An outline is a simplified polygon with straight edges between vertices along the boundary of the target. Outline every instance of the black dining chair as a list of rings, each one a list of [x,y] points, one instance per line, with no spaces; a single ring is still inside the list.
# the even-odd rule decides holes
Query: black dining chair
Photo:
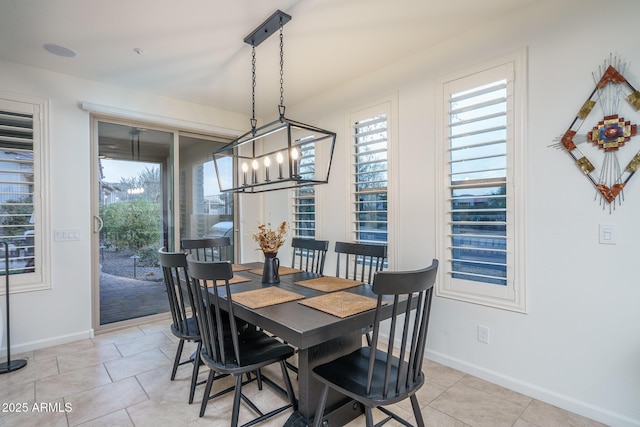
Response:
[[[336,277],[343,277],[348,279],[357,280],[370,284],[375,273],[384,269],[384,265],[387,257],[387,245],[366,244],[343,242],[336,242],[335,247],[335,251],[337,256],[336,271]],[[370,333],[365,330],[365,334],[368,344],[372,343]]]
[[[327,250],[328,252],[329,241],[303,238],[293,238],[291,243],[292,249],[292,260],[291,267],[318,274],[323,275],[324,271],[325,261]]]
[[[378,295],[371,345],[314,368],[312,376],[324,384],[314,420],[314,427],[321,427],[328,391],[334,389],[365,406],[366,426],[370,427],[374,426],[372,408],[379,408],[387,417],[376,426],[393,419],[405,425],[412,425],[384,407],[410,398],[417,426],[425,426],[416,394],[426,380],[422,370],[433,291],[439,261],[434,259],[430,266],[420,270],[404,272],[377,272],[373,281],[373,292]],[[388,331],[388,339],[383,338],[387,332],[381,332],[382,312],[385,308],[382,298],[390,296],[394,300],[390,302],[393,313],[388,327],[383,327],[384,331]],[[394,348],[396,342],[400,345]]]
[[[188,255],[193,255],[197,260],[206,261],[231,261],[231,242],[229,237],[217,237],[215,238],[185,239],[181,240],[181,249],[185,251]]]
[[[193,255],[196,260],[212,262],[221,261],[232,261],[231,257],[232,251],[230,237],[215,237],[215,238],[181,239],[181,248],[187,255]],[[241,330],[254,327],[246,322],[236,319],[237,324]]]
[[[193,364],[189,398],[189,403],[193,403],[200,363],[199,356],[201,348],[201,338],[197,320],[194,313],[189,310],[194,300],[189,285],[189,277],[187,271],[186,253],[182,252],[167,252],[162,247],[158,253],[166,287],[172,319],[171,331],[179,340],[171,375],[171,380],[174,380],[179,366],[189,363]],[[197,342],[197,350],[190,359],[180,362],[185,341]]]
[[[335,252],[337,256],[336,271],[336,277],[342,277],[367,283],[371,283],[374,274],[379,271],[382,271],[387,257],[387,245],[366,244],[343,242],[336,242],[335,247]]]
[[[252,425],[278,414],[289,408],[297,409],[297,402],[285,364],[286,359],[294,355],[294,348],[261,331],[253,329],[240,334],[236,321],[229,282],[233,275],[231,264],[227,262],[209,262],[197,261],[191,254],[187,259],[192,291],[199,304],[195,304],[196,312],[202,337],[201,359],[210,369],[201,406],[200,417],[204,415],[208,401],[228,391],[224,390],[211,395],[211,388],[216,379],[230,375],[236,377],[234,401],[231,416],[231,427],[237,427],[241,400],[248,404],[251,409],[258,414],[257,418],[244,425]],[[263,382],[273,387],[278,391],[287,395],[289,403],[264,414],[242,391],[242,387],[248,383],[257,380],[260,388]],[[286,391],[261,373],[259,369],[275,363],[280,364]],[[258,372],[254,377],[248,376],[253,371]],[[243,381],[243,374],[247,374],[247,379]]]

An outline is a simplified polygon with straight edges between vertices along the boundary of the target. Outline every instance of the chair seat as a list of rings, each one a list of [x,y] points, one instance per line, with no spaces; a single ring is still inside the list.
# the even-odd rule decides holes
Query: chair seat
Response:
[[[171,330],[174,335],[179,338],[191,341],[200,341],[200,336],[197,321],[194,317],[190,317],[183,321],[182,328],[179,328],[178,325],[172,324],[171,326]],[[189,333],[185,333],[181,331],[189,331]]]
[[[367,400],[369,406],[388,405],[405,399],[419,389],[424,382],[424,374],[420,371],[419,378],[420,385],[409,390],[403,384],[396,394],[396,383],[399,361],[398,357],[392,357],[391,372],[390,376],[393,380],[388,383],[388,394],[384,396],[383,389],[384,385],[386,353],[380,350],[376,350],[376,354],[371,389],[368,394],[365,388],[369,366],[369,358],[371,347],[364,347],[328,363],[318,366],[312,370],[316,378],[325,383],[331,383],[331,387],[352,398],[362,400]],[[402,367],[406,373],[407,363],[402,362]]]
[[[292,356],[296,353],[294,348],[260,331],[254,330],[250,330],[239,334],[239,352],[242,356],[239,365],[235,357],[232,342],[229,336],[225,332],[225,347],[227,364],[223,364],[215,361],[208,357],[206,353],[202,352],[202,358],[204,362],[212,368],[222,373],[232,374],[236,371],[246,372],[248,367],[255,367],[255,369]]]

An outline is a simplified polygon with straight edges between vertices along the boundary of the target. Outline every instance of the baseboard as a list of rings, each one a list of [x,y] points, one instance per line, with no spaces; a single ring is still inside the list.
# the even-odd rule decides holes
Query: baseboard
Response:
[[[640,427],[640,420],[631,418],[587,403],[565,395],[499,373],[474,365],[462,360],[450,357],[439,352],[427,351],[426,358],[433,361],[458,370],[533,398],[569,411],[608,425],[619,427]]]
[[[11,353],[12,357],[15,355],[58,345],[65,344],[81,340],[91,338],[92,336],[92,330],[88,330],[72,334],[59,336],[37,341],[33,341],[16,345],[12,343],[11,348]],[[7,357],[7,350],[4,346],[0,351],[0,355],[3,357]]]

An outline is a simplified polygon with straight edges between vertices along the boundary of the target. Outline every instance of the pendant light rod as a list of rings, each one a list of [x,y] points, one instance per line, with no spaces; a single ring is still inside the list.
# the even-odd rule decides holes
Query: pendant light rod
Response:
[[[280,30],[281,26],[282,26],[291,20],[291,16],[279,10],[278,10],[273,14],[245,38],[244,42],[253,46],[256,47],[273,34]]]

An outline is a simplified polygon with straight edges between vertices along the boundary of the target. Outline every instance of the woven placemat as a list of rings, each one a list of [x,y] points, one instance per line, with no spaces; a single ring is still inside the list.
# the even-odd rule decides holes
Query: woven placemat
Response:
[[[303,272],[303,270],[293,268],[284,266],[280,266],[278,270],[278,274],[282,276],[282,275],[286,275],[291,274]],[[249,272],[254,274],[261,275],[263,274],[263,268],[255,268],[257,269],[252,269],[248,270]]]
[[[235,272],[245,271],[250,269],[250,267],[240,265],[236,264],[232,264],[232,271]]]
[[[334,292],[362,285],[364,282],[341,278],[328,276],[321,277],[295,282],[294,284],[306,287],[323,292]]]
[[[230,279],[229,280],[229,284],[233,284],[251,281],[251,279],[245,277],[239,276],[235,276],[235,275]],[[210,287],[212,285],[212,281],[208,280],[207,279],[207,283]],[[224,281],[218,281],[219,283],[217,284],[224,286]]]
[[[253,309],[265,307],[292,301],[305,298],[304,296],[293,292],[276,287],[269,287],[254,290],[241,292],[233,294],[232,299],[236,302],[240,304]]]
[[[298,303],[324,312],[340,318],[344,318],[370,310],[375,309],[377,304],[377,300],[372,298],[347,292],[340,291],[299,301]]]

